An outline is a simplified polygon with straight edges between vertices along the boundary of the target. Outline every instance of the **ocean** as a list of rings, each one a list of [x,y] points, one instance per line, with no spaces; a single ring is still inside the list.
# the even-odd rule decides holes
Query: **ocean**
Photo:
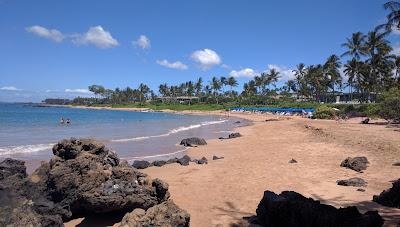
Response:
[[[72,137],[79,138],[92,138],[100,141],[117,152],[120,158],[130,161],[141,159],[155,160],[183,156],[185,148],[179,145],[180,140],[189,137],[202,137],[206,139],[214,139],[227,135],[236,127],[246,124],[242,119],[240,124],[234,123],[240,119],[223,116],[205,116],[155,112],[141,112],[110,110],[101,110],[60,107],[39,107],[33,104],[16,104],[0,103],[0,160],[9,157],[29,161],[49,160],[52,156],[52,146],[58,141]],[[71,120],[71,124],[60,124],[61,117]]]

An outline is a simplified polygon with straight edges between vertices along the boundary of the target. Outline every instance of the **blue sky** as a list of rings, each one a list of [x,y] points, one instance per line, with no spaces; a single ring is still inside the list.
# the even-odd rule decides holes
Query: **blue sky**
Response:
[[[0,0],[0,101],[39,101],[46,97],[73,97],[77,95],[87,95],[85,89],[92,84],[100,84],[110,88],[137,87],[142,81],[157,91],[158,84],[163,83],[173,84],[195,79],[201,76],[208,82],[212,76],[236,76],[241,84],[257,73],[272,68],[278,68],[284,76],[281,82],[290,77],[290,70],[299,63],[312,64],[321,63],[331,54],[340,54],[344,51],[340,46],[353,32],[360,31],[365,33],[384,20],[386,13],[382,7],[384,0],[297,0],[287,1],[245,0],[160,1],[151,0],[135,1],[81,1],[77,0],[61,1],[48,0],[41,1]],[[389,37],[393,44],[397,44],[399,36]]]

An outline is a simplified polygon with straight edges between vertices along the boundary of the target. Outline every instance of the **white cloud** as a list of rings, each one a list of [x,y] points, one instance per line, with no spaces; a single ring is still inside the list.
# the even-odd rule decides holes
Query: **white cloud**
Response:
[[[13,86],[3,86],[5,87],[1,87],[0,90],[7,91],[19,91],[22,89],[19,89]]]
[[[82,34],[76,34],[72,36],[74,36],[73,43],[77,44],[81,44],[85,45],[90,44],[94,45],[99,48],[108,48],[119,45],[118,41],[111,36],[110,32],[106,31],[101,27],[103,26],[96,26],[94,27],[90,27],[88,31],[86,33]]]
[[[250,68],[244,68],[246,69],[242,69],[238,71],[234,70],[231,71],[229,75],[233,77],[246,77],[251,78],[257,75],[257,72],[254,70]]]
[[[210,49],[205,49],[203,50],[198,50],[193,52],[191,56],[192,60],[200,64],[200,68],[204,70],[206,70],[214,66],[214,65],[218,65],[221,63],[221,59],[219,55],[214,51]]]
[[[231,69],[231,66],[230,66],[226,64],[222,64],[221,66],[223,69],[227,69],[227,70]]]
[[[69,93],[76,93],[87,94],[91,94],[92,92],[86,89],[65,89],[64,92]]]
[[[64,40],[65,36],[59,31],[55,29],[48,29],[44,27],[37,25],[33,25],[35,26],[27,27],[26,30],[27,31],[36,35],[43,38],[49,39],[55,42],[61,42]]]
[[[289,79],[294,79],[294,75],[293,71],[285,66],[281,66],[273,64],[269,64],[268,66],[268,70],[274,69],[278,72],[280,73],[280,77],[279,80],[284,81],[291,80]]]
[[[132,43],[134,46],[138,46],[143,49],[147,49],[151,47],[151,43],[149,38],[144,35],[140,35],[140,37],[136,40],[132,41]]]
[[[170,68],[182,70],[184,70],[188,69],[188,66],[179,61],[173,62],[169,62],[169,61],[165,59],[163,60],[158,60],[156,61],[157,63],[158,64],[165,67]]]

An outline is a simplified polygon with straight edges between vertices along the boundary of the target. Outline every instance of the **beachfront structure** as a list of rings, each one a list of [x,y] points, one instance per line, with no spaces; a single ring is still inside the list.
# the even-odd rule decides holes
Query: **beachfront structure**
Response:
[[[171,96],[165,96],[161,97],[157,97],[157,99],[163,101],[161,102],[167,103],[178,102],[183,104],[184,103],[192,103],[194,101],[198,101],[199,99],[199,97],[193,96],[179,96],[175,97]]]

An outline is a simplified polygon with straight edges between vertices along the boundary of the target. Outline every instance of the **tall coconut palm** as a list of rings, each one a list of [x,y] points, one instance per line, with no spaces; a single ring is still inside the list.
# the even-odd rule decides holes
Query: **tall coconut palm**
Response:
[[[353,58],[353,59],[347,62],[344,66],[344,71],[343,71],[348,78],[347,86],[348,84],[350,91],[350,101],[354,100],[353,99],[353,91],[354,83],[355,83],[358,76],[360,75],[359,70],[360,66],[359,68],[360,62],[355,58]]]
[[[141,83],[139,86],[138,91],[139,89],[140,95],[140,102],[143,102],[146,98],[149,92],[150,92],[150,88],[145,84]]]
[[[400,30],[400,2],[398,1],[390,1],[384,4],[384,8],[387,10],[390,10],[390,13],[386,16],[387,20],[384,24],[377,26],[376,30],[380,30],[384,29],[386,32],[390,32],[394,30]]]
[[[275,83],[278,82],[278,81],[280,77],[280,72],[279,72],[275,69],[271,69],[267,75],[267,81],[272,84],[273,84],[274,88],[276,86]]]
[[[342,55],[342,57],[345,56],[350,56],[357,59],[358,60],[362,57],[360,56],[365,56],[367,51],[365,47],[365,40],[366,36],[363,33],[359,32],[355,32],[357,33],[353,33],[351,38],[347,38],[347,41],[341,45],[347,49]]]
[[[195,90],[196,96],[200,97],[202,92],[203,86],[203,81],[202,77],[199,77],[194,86],[195,88]]]
[[[224,88],[227,84],[227,78],[225,76],[221,76],[220,78],[220,82],[221,88],[223,92],[224,93],[225,93]]]
[[[211,83],[211,87],[213,91],[214,97],[216,99],[217,105],[218,103],[218,98],[219,92],[221,88],[221,82],[218,78],[214,77],[213,76]]]
[[[334,98],[335,96],[335,87],[342,87],[342,77],[340,73],[341,62],[340,61],[339,57],[335,55],[331,55],[327,60],[323,66],[325,74],[328,78],[329,82],[328,86],[332,89],[333,95]]]
[[[238,84],[237,79],[236,81],[235,77],[232,77],[232,76],[228,78],[227,83],[230,87],[230,91],[232,95],[233,93],[233,87],[236,87]]]

